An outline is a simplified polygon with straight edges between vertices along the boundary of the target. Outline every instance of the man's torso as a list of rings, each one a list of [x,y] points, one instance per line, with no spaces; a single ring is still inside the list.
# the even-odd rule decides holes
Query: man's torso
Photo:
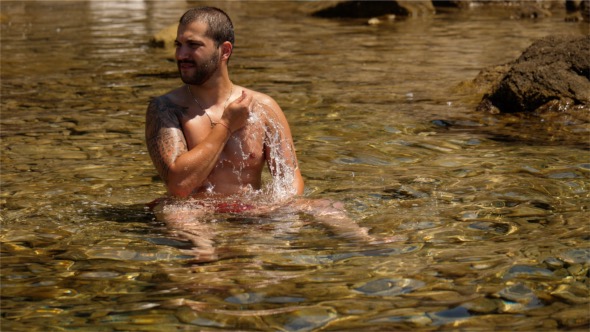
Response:
[[[208,192],[222,194],[237,194],[249,189],[259,189],[261,185],[261,173],[265,163],[264,144],[264,123],[250,123],[245,127],[233,133],[226,144],[215,167],[201,187],[195,190],[195,193]],[[212,129],[211,121],[217,122],[222,113],[216,112],[209,115],[212,120],[197,107],[191,106],[180,120],[182,128],[189,150],[202,142],[209,134]]]

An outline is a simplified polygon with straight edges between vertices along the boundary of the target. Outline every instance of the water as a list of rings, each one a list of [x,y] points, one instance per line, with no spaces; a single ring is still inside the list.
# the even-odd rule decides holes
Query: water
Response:
[[[148,48],[149,36],[175,21],[190,4],[183,2],[1,2],[2,262],[2,331],[216,330],[403,330],[494,329],[550,330],[588,327],[588,267],[590,256],[588,221],[589,189],[588,126],[572,116],[564,115],[547,127],[540,119],[488,116],[474,112],[478,96],[456,86],[475,77],[480,69],[513,60],[535,39],[552,33],[587,33],[588,24],[564,23],[562,13],[538,22],[509,20],[510,11],[481,8],[372,26],[353,20],[335,21],[312,18],[306,12],[315,2],[218,2],[230,13],[237,28],[237,42],[230,66],[234,82],[274,96],[289,119],[306,187],[306,199],[342,201],[350,218],[377,238],[389,238],[393,241],[366,243],[340,236],[310,213],[285,209],[262,215],[215,214],[194,218],[206,225],[217,256],[200,262],[186,252],[195,249],[191,242],[147,211],[144,205],[165,193],[147,154],[143,138],[144,115],[148,100],[180,84],[169,51]]]

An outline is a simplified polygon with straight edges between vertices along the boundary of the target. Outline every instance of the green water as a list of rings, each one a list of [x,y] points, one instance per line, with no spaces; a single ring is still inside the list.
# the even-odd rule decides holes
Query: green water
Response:
[[[1,202],[2,238],[1,323],[2,331],[21,331],[336,330],[539,330],[586,329],[589,322],[589,185],[588,125],[565,116],[549,126],[539,120],[485,115],[475,112],[477,96],[456,86],[475,77],[482,68],[514,60],[534,39],[553,33],[586,34],[588,24],[564,22],[562,13],[540,21],[511,21],[509,10],[480,8],[371,26],[352,20],[335,21],[309,17],[313,2],[216,1],[233,18],[238,41],[229,68],[235,83],[270,94],[278,101],[290,121],[308,198],[343,201],[351,218],[376,237],[397,237],[397,242],[367,244],[339,237],[306,213],[282,211],[262,216],[214,215],[205,218],[219,258],[197,263],[186,252],[192,245],[143,208],[146,203],[165,194],[147,154],[143,137],[144,112],[149,100],[180,84],[171,52],[148,47],[149,36],[172,23],[194,2],[135,1],[1,2]]]

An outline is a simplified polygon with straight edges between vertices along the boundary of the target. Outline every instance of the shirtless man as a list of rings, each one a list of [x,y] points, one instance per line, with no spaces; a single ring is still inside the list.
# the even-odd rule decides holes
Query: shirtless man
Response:
[[[150,102],[146,117],[146,141],[150,156],[170,195],[178,197],[196,197],[204,195],[234,195],[261,188],[263,168],[266,162],[274,178],[280,176],[289,180],[288,191],[293,195],[303,194],[304,184],[298,165],[289,125],[279,105],[270,96],[233,84],[229,77],[228,63],[232,53],[234,41],[233,25],[227,14],[217,8],[203,7],[189,10],[181,17],[175,42],[176,48],[175,55],[181,79],[185,84]]]
[[[277,207],[257,206],[242,203],[242,199],[262,188],[262,173],[265,163],[274,179],[283,185],[283,195],[286,200],[303,194],[304,184],[298,165],[289,125],[279,105],[267,95],[233,84],[228,75],[228,62],[232,53],[234,38],[233,27],[229,17],[221,10],[210,7],[190,9],[180,19],[176,41],[176,59],[181,79],[185,84],[151,101],[146,114],[146,141],[150,156],[160,176],[164,181],[170,196],[193,199],[192,204],[167,210],[160,204],[155,213],[177,234],[192,241],[196,248],[190,251],[202,260],[215,259],[214,233],[208,223],[202,222],[202,218],[210,212],[251,213],[265,213]],[[360,227],[345,215],[342,204],[324,200],[313,200],[298,198],[290,201],[285,208],[311,213],[319,221],[342,236],[361,241],[374,241],[365,228]]]
[[[216,251],[213,242],[215,235],[209,223],[203,222],[202,218],[212,212],[224,212],[237,213],[249,210],[260,211],[260,207],[242,203],[240,197],[261,189],[263,168],[266,163],[273,177],[283,182],[288,197],[303,194],[304,184],[298,165],[289,125],[279,105],[270,96],[233,84],[229,77],[228,63],[233,51],[234,37],[233,25],[227,14],[217,8],[203,7],[188,10],[180,19],[175,42],[176,48],[175,57],[183,85],[151,101],[147,109],[145,134],[148,151],[160,177],[164,182],[170,197],[194,199],[188,207],[172,205],[165,199],[155,206],[158,218],[164,221],[171,230],[180,236],[189,239],[196,247],[190,251],[202,260],[216,259]],[[234,204],[232,199],[228,202],[226,197],[237,197]]]

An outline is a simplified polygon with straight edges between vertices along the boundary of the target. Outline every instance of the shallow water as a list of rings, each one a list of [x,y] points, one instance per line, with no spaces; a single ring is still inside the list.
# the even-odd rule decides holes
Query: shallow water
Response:
[[[475,77],[480,69],[513,60],[535,39],[553,33],[585,33],[588,24],[564,22],[561,13],[540,21],[509,20],[510,11],[486,8],[441,12],[436,17],[401,20],[375,27],[353,20],[323,20],[306,15],[311,2],[218,2],[234,18],[238,40],[230,65],[234,82],[271,94],[283,108],[291,124],[308,198],[343,201],[351,218],[376,237],[396,237],[397,242],[368,244],[337,236],[307,213],[281,211],[260,216],[214,214],[206,217],[219,257],[207,262],[197,262],[185,251],[193,246],[161,222],[143,206],[164,193],[146,151],[143,139],[144,113],[148,100],[180,84],[169,52],[148,47],[149,36],[177,20],[189,5],[185,2],[1,2],[1,7],[2,267],[2,331],[218,330],[448,330],[453,328],[543,330],[588,328],[588,269],[590,257],[588,221],[590,162],[587,149],[588,125],[566,117],[550,127],[532,119],[487,116],[474,112],[478,96],[454,87]]]

